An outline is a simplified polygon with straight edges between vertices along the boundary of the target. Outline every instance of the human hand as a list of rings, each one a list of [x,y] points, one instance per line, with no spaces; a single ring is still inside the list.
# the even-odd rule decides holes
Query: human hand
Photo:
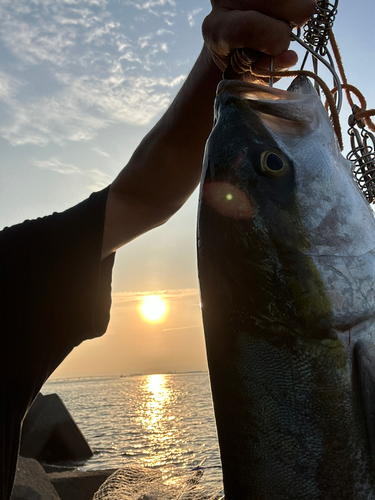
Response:
[[[218,67],[223,71],[228,67],[230,56],[234,49],[247,48],[246,53],[253,61],[252,68],[259,73],[270,68],[270,58],[273,57],[274,71],[280,71],[286,69],[296,64],[298,58],[296,53],[288,49],[291,38],[291,27],[298,27],[303,25],[312,15],[315,5],[315,0],[211,0],[212,10],[203,23],[202,30],[205,43]]]

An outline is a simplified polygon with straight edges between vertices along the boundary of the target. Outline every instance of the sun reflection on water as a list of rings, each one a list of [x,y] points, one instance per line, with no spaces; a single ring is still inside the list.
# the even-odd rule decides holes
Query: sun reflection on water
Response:
[[[170,401],[170,390],[166,385],[166,379],[164,375],[151,375],[147,377],[143,390],[148,393],[146,396],[146,403],[143,414],[141,417],[142,424],[148,431],[157,433],[160,431],[160,427],[163,423],[162,420],[166,412],[166,407]]]
[[[158,466],[163,465],[169,461],[173,456],[177,456],[181,452],[180,448],[181,444],[181,431],[179,423],[179,418],[175,418],[178,411],[176,407],[179,393],[171,386],[168,375],[161,375],[150,375],[143,379],[143,382],[140,388],[143,394],[142,399],[143,403],[139,409],[139,414],[138,421],[143,429],[144,438],[147,440],[147,446],[152,452],[147,460],[148,466]]]

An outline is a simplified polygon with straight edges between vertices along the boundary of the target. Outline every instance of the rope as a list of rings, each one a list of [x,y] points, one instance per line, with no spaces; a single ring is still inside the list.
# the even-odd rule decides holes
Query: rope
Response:
[[[348,100],[349,105],[353,108],[355,107],[350,93],[352,93],[359,99],[360,106],[353,114],[355,120],[358,121],[363,119],[370,130],[375,131],[375,125],[370,119],[366,120],[364,119],[375,115],[375,109],[371,109],[367,110],[367,103],[365,98],[358,88],[350,84],[344,83],[342,87],[350,97]],[[337,91],[337,87],[334,87],[330,92],[334,95]],[[327,104],[326,102],[326,110],[327,108]]]
[[[332,30],[328,30],[329,37],[332,48],[340,74],[343,84],[342,86],[345,91],[348,102],[353,111],[354,103],[350,93],[353,93],[357,97],[360,103],[360,108],[353,113],[355,121],[363,119],[367,127],[373,132],[375,132],[375,125],[370,118],[371,116],[375,116],[375,109],[371,109],[367,110],[367,103],[365,98],[358,88],[348,83],[338,45]],[[334,95],[337,91],[336,87],[331,91]]]
[[[353,114],[356,121],[363,119],[367,127],[373,132],[375,132],[375,125],[369,116],[375,116],[375,109],[367,109],[367,103],[365,98],[358,88],[353,85],[350,85],[346,77],[345,71],[340,52],[335,36],[332,30],[329,30],[328,34],[331,45],[333,51],[343,84],[342,88],[345,90],[346,97],[351,108],[354,109],[354,103],[351,94],[352,93],[356,96],[360,103],[360,109],[356,110]],[[332,91],[332,93],[337,93],[337,88],[335,87]]]

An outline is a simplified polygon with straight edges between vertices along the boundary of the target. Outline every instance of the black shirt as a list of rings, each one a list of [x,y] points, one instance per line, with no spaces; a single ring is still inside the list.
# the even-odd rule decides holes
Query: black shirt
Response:
[[[114,254],[101,263],[101,253],[106,203],[108,188],[92,195],[87,200],[64,212],[16,225],[0,232],[0,500],[6,500],[10,497],[16,464],[22,419],[45,381],[72,349],[84,340],[102,335],[107,329],[111,299],[111,273],[114,260]]]

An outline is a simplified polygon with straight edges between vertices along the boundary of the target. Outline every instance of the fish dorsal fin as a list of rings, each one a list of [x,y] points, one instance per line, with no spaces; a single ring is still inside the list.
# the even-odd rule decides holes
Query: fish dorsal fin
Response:
[[[368,438],[371,454],[375,460],[375,348],[374,344],[363,340],[356,341],[354,348],[354,360],[355,380],[358,380],[360,388],[360,396],[364,413]]]

